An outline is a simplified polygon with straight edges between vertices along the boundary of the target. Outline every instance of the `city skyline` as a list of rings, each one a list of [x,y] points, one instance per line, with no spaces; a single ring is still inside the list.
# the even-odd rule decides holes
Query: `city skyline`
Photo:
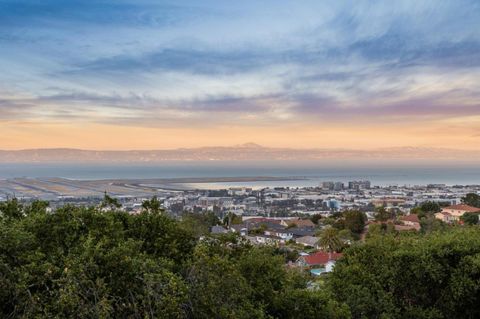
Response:
[[[479,150],[480,128],[480,5],[477,1],[400,1],[393,3],[373,1],[352,1],[341,3],[278,1],[243,1],[237,4],[218,1],[99,1],[95,2],[75,1],[7,1],[0,3],[0,149],[56,148],[61,147],[98,150],[173,149],[184,147],[229,146],[250,141],[271,147],[373,149],[389,147],[432,147]]]

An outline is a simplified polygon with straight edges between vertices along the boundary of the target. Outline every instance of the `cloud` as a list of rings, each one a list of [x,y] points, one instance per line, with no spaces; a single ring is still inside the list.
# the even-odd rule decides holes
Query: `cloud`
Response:
[[[102,72],[111,73],[137,72],[144,73],[155,72],[161,70],[176,72],[185,72],[193,74],[205,74],[209,75],[222,74],[228,74],[242,72],[247,72],[271,63],[271,58],[268,54],[264,53],[250,51],[246,52],[224,52],[195,50],[165,49],[158,52],[150,53],[138,56],[117,56],[95,60],[90,62],[79,64],[71,71],[66,72],[97,74]]]
[[[219,1],[192,2],[186,1],[90,2],[88,1],[3,1],[0,6],[0,81],[19,96],[0,98],[1,117],[64,121],[68,119],[149,126],[156,124],[185,125],[193,122],[213,125],[235,121],[260,125],[320,121],[350,124],[355,121],[408,121],[411,116],[417,121],[428,121],[453,117],[478,115],[480,93],[474,89],[480,79],[480,6],[478,1],[444,1],[440,4],[433,2],[404,1],[386,4],[378,1],[331,3],[286,1],[280,5],[275,1],[245,1],[227,5]]]
[[[186,19],[191,19],[200,15],[201,11],[197,9],[196,11],[190,10],[188,7],[159,2],[155,4],[142,3],[141,1],[128,3],[120,1],[96,1],[94,4],[87,1],[70,1],[66,2],[61,0],[31,1],[14,0],[16,1],[3,1],[0,4],[0,26],[9,28],[22,27],[26,25],[30,27],[44,27],[53,26],[59,24],[66,24],[73,25],[81,23],[90,25],[113,26],[149,27],[162,27],[174,25]]]

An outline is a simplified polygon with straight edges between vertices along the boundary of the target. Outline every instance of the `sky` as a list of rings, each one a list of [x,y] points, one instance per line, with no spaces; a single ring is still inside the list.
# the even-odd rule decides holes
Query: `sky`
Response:
[[[128,1],[0,0],[0,149],[16,149],[65,147],[91,149],[156,149],[238,144],[252,142],[274,147],[367,149],[406,146],[480,150],[480,0],[350,1],[220,0]]]

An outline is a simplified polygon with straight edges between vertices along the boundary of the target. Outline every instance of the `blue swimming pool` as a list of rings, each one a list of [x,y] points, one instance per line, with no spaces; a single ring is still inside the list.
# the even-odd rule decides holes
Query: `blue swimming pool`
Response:
[[[311,269],[310,272],[312,275],[318,276],[326,271],[325,268],[319,268],[317,269]]]

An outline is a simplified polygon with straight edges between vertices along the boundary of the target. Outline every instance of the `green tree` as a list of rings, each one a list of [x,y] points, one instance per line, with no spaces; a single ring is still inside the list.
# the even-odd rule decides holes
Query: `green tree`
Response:
[[[430,217],[437,213],[441,211],[441,209],[440,205],[436,202],[431,201],[427,201],[420,204],[420,205],[416,207],[411,210],[411,214],[417,214],[419,218],[423,218]]]
[[[213,318],[265,318],[264,310],[254,304],[252,296],[254,292],[252,288],[241,274],[233,261],[216,254],[212,254],[212,249],[207,245],[199,245],[195,253],[194,260],[187,273],[186,280],[189,286],[189,293],[188,312],[190,318],[206,319]]]
[[[225,226],[229,226],[237,224],[242,224],[242,217],[231,212],[230,212],[224,217],[223,222],[223,223]]]
[[[311,216],[310,219],[313,223],[317,225],[322,218],[323,217],[319,214],[315,214]]]
[[[441,209],[440,205],[436,202],[430,201],[425,201],[427,202],[423,202],[420,206],[420,209],[424,212],[431,215],[441,211]]]
[[[355,238],[352,233],[349,229],[344,229],[340,231],[339,230],[338,235],[339,238],[344,244],[348,242],[352,242],[356,239]]]
[[[120,208],[121,206],[121,205],[117,198],[112,197],[105,191],[103,200],[102,201],[100,204],[100,205],[101,208],[105,208],[111,210],[115,210]]]
[[[477,225],[479,221],[479,217],[478,213],[473,213],[467,212],[462,216],[460,218],[465,224],[470,225]]]
[[[161,208],[161,203],[158,199],[156,195],[149,200],[145,200],[142,204],[142,210],[143,210],[149,213],[162,213],[163,211],[162,206]]]
[[[338,230],[334,228],[330,227],[324,229],[321,234],[318,243],[318,245],[324,249],[329,252],[333,252],[341,250],[342,246],[342,243],[338,235]]]
[[[24,216],[23,205],[19,202],[17,198],[13,198],[4,202],[0,202],[0,218],[9,219],[19,219]]]
[[[365,225],[367,219],[365,214],[362,212],[354,210],[350,210],[345,212],[344,213],[344,224],[345,228],[351,231],[352,233],[359,234],[363,232]]]
[[[287,270],[284,266],[285,262],[283,255],[274,255],[272,249],[273,248],[262,248],[258,249],[253,249],[246,252],[239,261],[239,270],[252,288],[253,298],[261,304],[265,305],[267,312],[274,312],[273,308],[277,301],[275,298],[279,296],[289,283],[288,281]]]
[[[462,197],[462,203],[475,207],[480,208],[480,195],[473,193],[469,193],[464,197]]]
[[[391,214],[385,207],[381,206],[376,208],[375,219],[377,221],[384,222],[392,218]]]
[[[480,263],[478,263],[480,254],[480,233],[476,229],[456,227],[447,232],[434,232],[427,235],[392,236],[374,237],[362,245],[351,246],[337,263],[326,283],[328,290],[332,292],[336,300],[348,304],[354,318],[477,318],[480,314],[480,309],[474,305],[480,301]]]
[[[430,217],[425,217],[420,220],[421,230],[422,233],[428,233],[436,231],[441,231],[446,229],[446,224],[433,216],[428,216]]]
[[[210,233],[211,226],[220,225],[220,221],[213,212],[191,213],[186,212],[182,216],[181,222],[181,226],[192,233],[195,237],[200,238],[198,237],[204,236]]]

